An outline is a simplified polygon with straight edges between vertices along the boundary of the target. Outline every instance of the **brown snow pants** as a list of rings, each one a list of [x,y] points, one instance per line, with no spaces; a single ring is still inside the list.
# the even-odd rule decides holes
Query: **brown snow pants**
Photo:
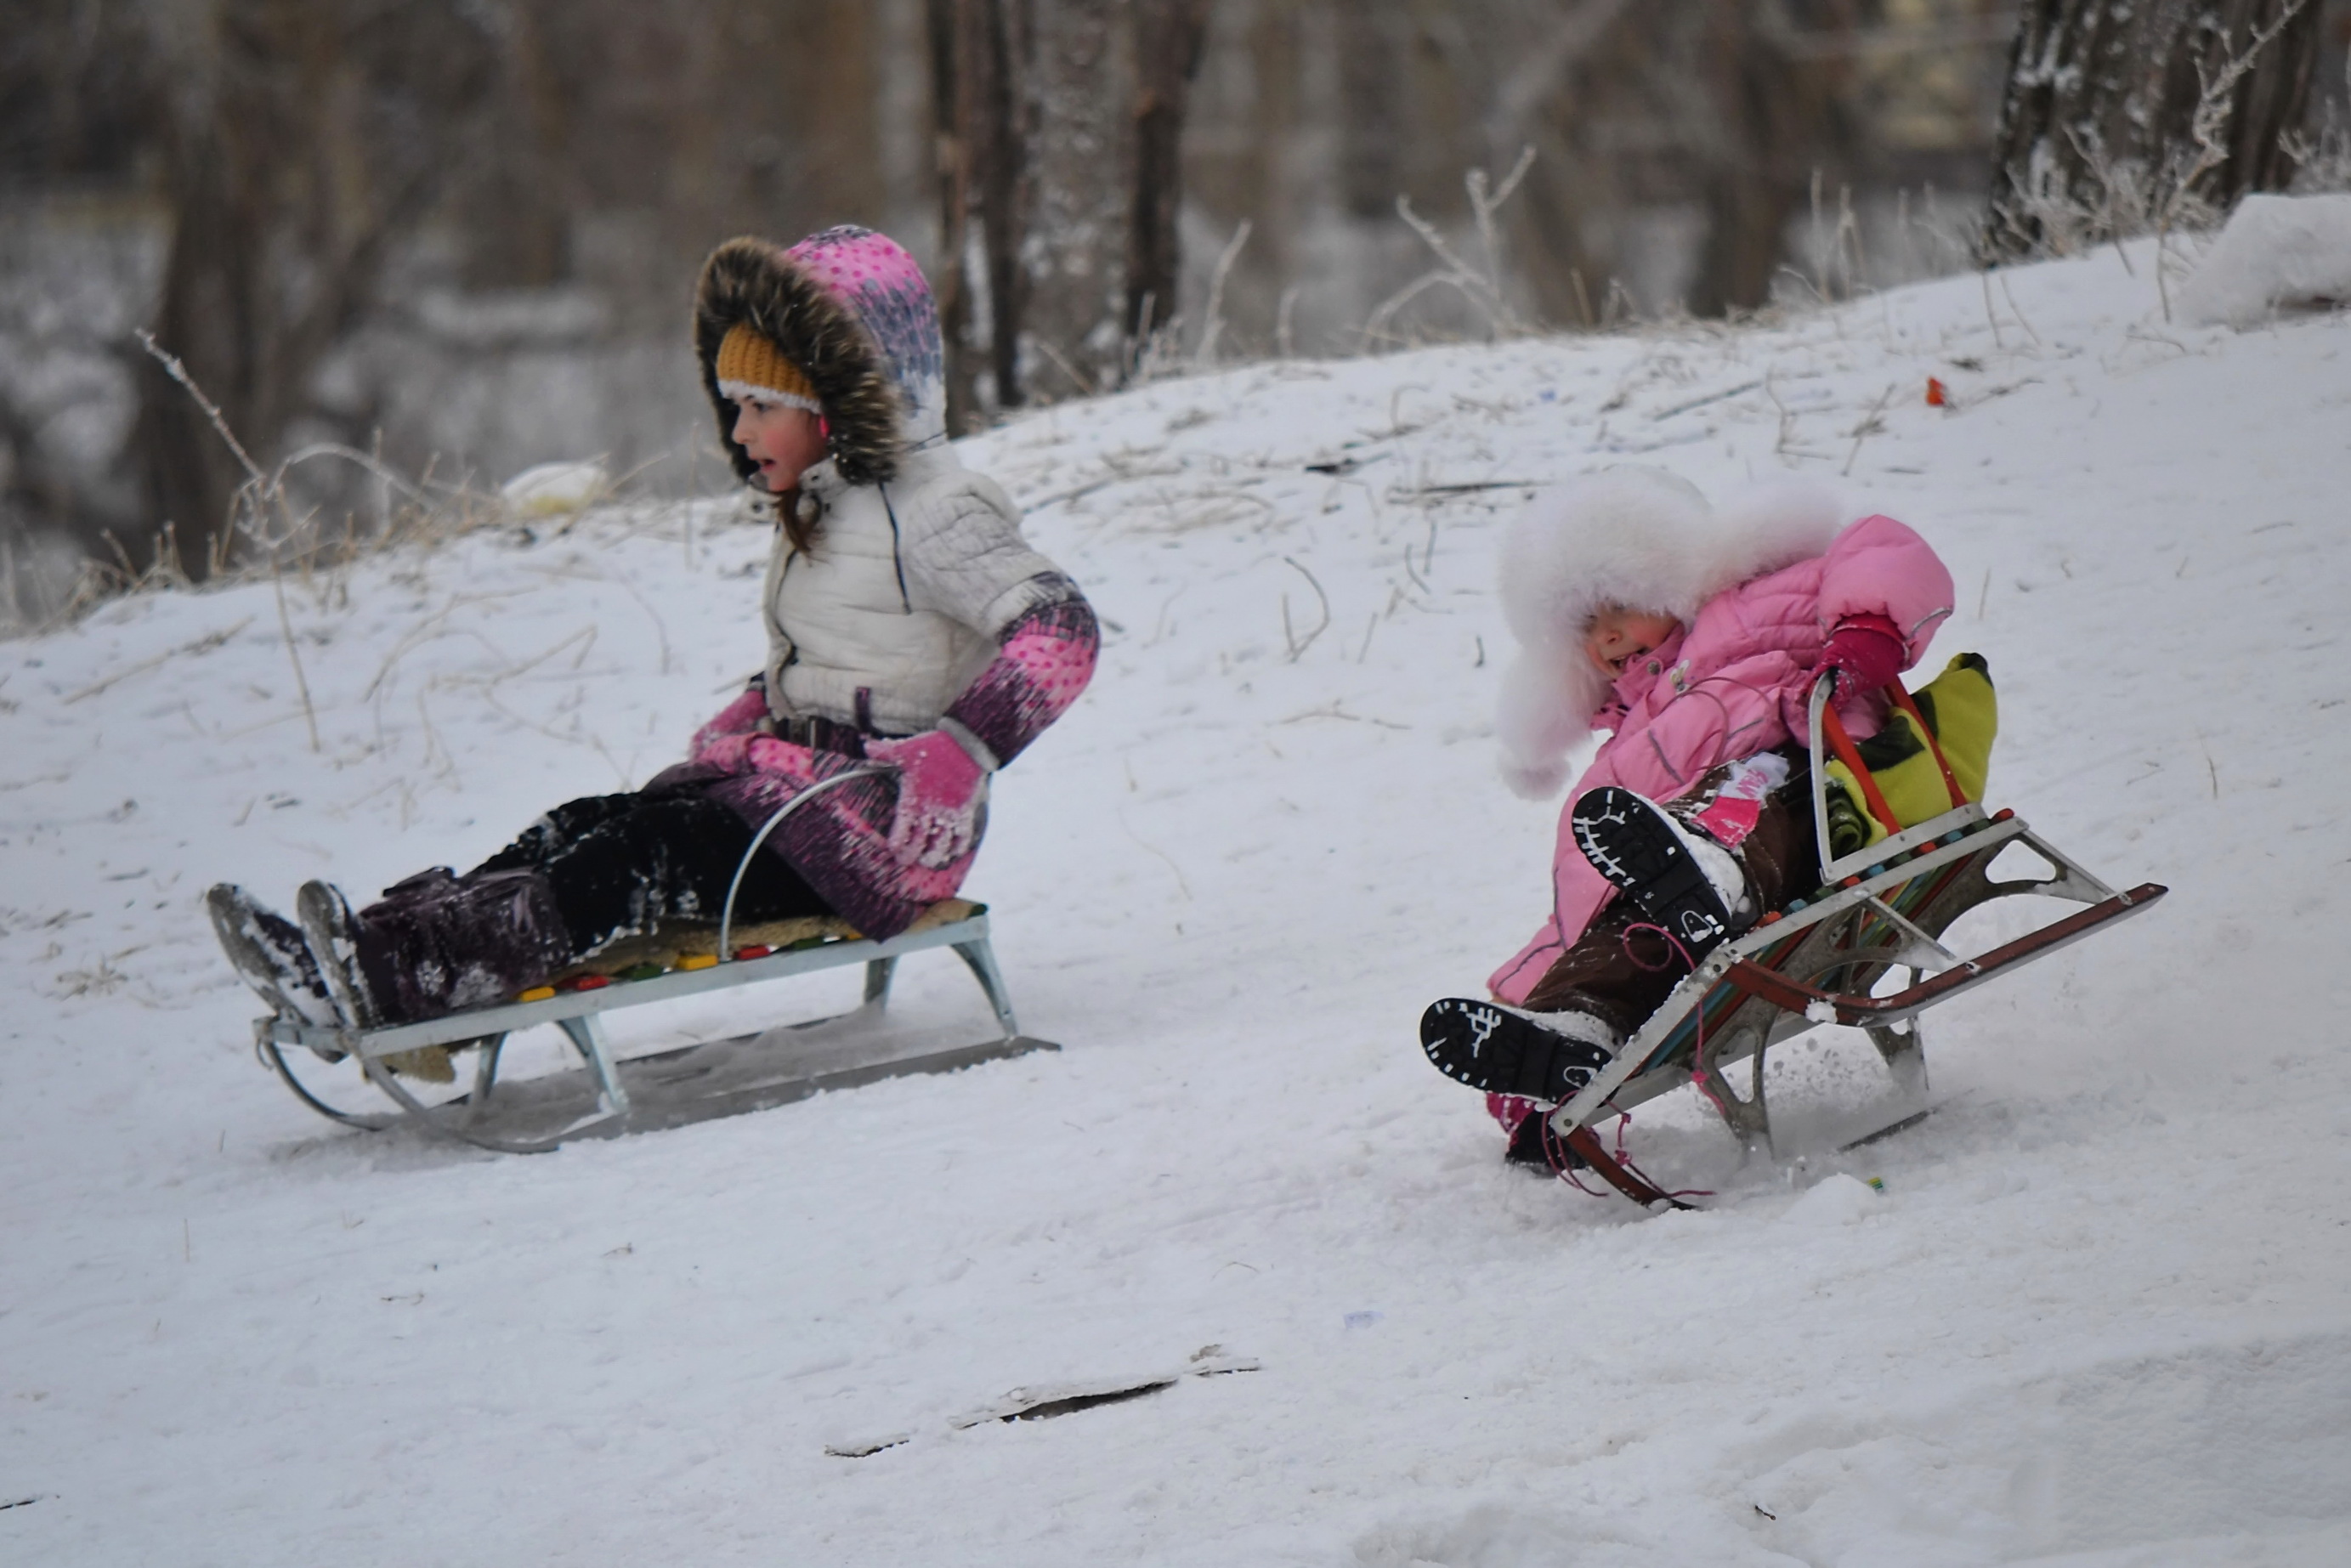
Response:
[[[1520,1006],[1532,1012],[1580,1011],[1600,1019],[1622,1039],[1633,1034],[1665,1000],[1687,970],[1676,950],[1629,899],[1619,898],[1603,909],[1539,980]],[[1789,899],[1807,894],[1817,885],[1818,860],[1808,780],[1800,776],[1765,799],[1754,830],[1735,848],[1760,910],[1778,909]],[[1665,810],[1686,824],[1710,801],[1727,769],[1718,768]]]

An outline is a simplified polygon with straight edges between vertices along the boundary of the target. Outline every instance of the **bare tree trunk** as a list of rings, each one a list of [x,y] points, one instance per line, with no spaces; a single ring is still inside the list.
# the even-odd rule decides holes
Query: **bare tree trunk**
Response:
[[[472,179],[466,182],[458,204],[465,253],[465,281],[475,288],[540,288],[567,279],[571,270],[569,217],[579,203],[575,182],[561,152],[569,136],[574,108],[549,59],[542,15],[549,0],[509,0],[496,89],[489,110],[490,150]]]
[[[1212,0],[928,0],[933,102],[938,137],[941,251],[935,277],[948,348],[949,428],[967,431],[988,407],[1009,408],[1040,396],[1096,392],[1123,380],[1137,337],[1171,318],[1180,277],[1180,144],[1186,89],[1197,65]]]
[[[981,350],[976,340],[967,260],[970,239],[971,159],[966,81],[960,44],[962,0],[925,0],[937,175],[939,182],[939,252],[931,275],[946,353],[946,423],[951,435],[974,429],[978,413],[977,384]]]
[[[308,406],[310,378],[325,354],[370,303],[388,244],[421,216],[455,152],[455,126],[486,88],[489,59],[478,30],[434,5],[390,13],[302,0],[219,0],[214,82],[202,110],[176,130],[169,164],[172,230],[155,335],[213,398],[249,453],[269,463],[287,426]],[[227,502],[245,475],[183,389],[153,364],[142,365],[134,442],[157,525],[173,524],[191,575],[229,555]]]
[[[1028,297],[1022,257],[1032,187],[1029,173],[1029,116],[1021,78],[1029,57],[1029,0],[964,0],[973,78],[973,144],[987,266],[989,364],[997,407],[1010,408],[1024,401],[1019,350]]]
[[[1338,69],[1341,123],[1340,185],[1343,208],[1352,216],[1369,219],[1393,218],[1397,197],[1407,191],[1405,140],[1409,131],[1410,105],[1405,33],[1408,19],[1400,9],[1401,0],[1343,0],[1334,14],[1339,44]]]
[[[942,131],[942,247],[955,259],[946,307],[950,429],[971,429],[990,401],[996,408],[1016,406],[1023,400],[1019,349],[1028,297],[1021,258],[1029,206],[1029,111],[1024,81],[1031,58],[1030,0],[934,0],[932,21],[935,94]],[[967,259],[976,222],[982,270],[973,278]],[[980,396],[979,370],[987,370],[991,401]]]
[[[1183,194],[1181,145],[1190,86],[1199,68],[1213,0],[1135,0],[1137,91],[1134,110],[1134,180],[1129,227],[1123,334],[1129,359],[1177,314],[1182,261],[1179,223]]]
[[[1038,0],[1029,92],[1032,131],[1029,154],[1034,200],[1026,225],[1026,302],[1020,325],[1039,358],[1028,361],[1029,393],[1065,396],[1092,392],[1116,381],[1121,361],[1134,156],[1134,35],[1126,24],[1130,0]]]
[[[2144,0],[2131,7],[2100,0],[2028,0],[2021,16],[1994,143],[1991,190],[1980,251],[1990,260],[2027,256],[2168,221],[2189,201],[2223,210],[2247,191],[2281,187],[2292,175],[2280,137],[2299,127],[2315,56],[2320,7],[2309,0]]]
[[[804,39],[811,59],[823,62],[803,96],[806,111],[798,128],[804,144],[824,149],[811,172],[811,194],[826,225],[852,221],[876,227],[886,221],[886,204],[873,106],[880,90],[876,69],[874,37],[879,23],[869,5],[799,1],[787,8],[794,37]]]
[[[1537,150],[1523,192],[1503,217],[1539,319],[1590,326],[1614,267],[1604,242],[1597,250],[1583,228],[1587,216],[1612,214],[1625,204],[1618,186],[1624,160],[1591,146],[1596,86],[1604,79],[1622,78],[1641,47],[1637,19],[1628,22],[1629,0],[1579,0],[1573,5],[1508,7],[1483,42],[1489,62],[1479,73],[1494,85],[1483,128],[1488,168],[1507,170],[1524,146]]]
[[[1815,171],[1845,161],[1837,111],[1837,68],[1827,60],[1794,57],[1786,46],[1795,26],[1813,31],[1852,26],[1857,19],[1849,0],[1814,0],[1813,4],[1764,9],[1742,0],[1713,0],[1695,61],[1714,107],[1717,136],[1710,156],[1702,159],[1698,183],[1709,223],[1687,304],[1693,315],[1710,316],[1763,306],[1781,265],[1788,221],[1804,202]]]

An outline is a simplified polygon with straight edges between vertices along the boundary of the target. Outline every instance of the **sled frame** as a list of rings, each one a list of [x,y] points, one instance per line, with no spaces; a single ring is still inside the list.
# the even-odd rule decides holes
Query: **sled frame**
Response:
[[[1862,1028],[1890,1071],[1897,1110],[1892,1120],[1844,1145],[1849,1148],[1902,1130],[1928,1114],[1928,1077],[1918,1014],[2153,905],[2168,889],[2150,883],[2118,893],[2032,831],[2011,810],[1987,815],[1980,804],[1959,802],[1948,812],[1838,859],[1830,855],[1822,737],[1829,684],[1823,679],[1811,696],[1811,783],[1823,873],[1821,888],[1708,954],[1585,1088],[1550,1114],[1552,1129],[1606,1181],[1637,1203],[1687,1207],[1607,1155],[1592,1126],[1684,1085],[1695,1086],[1748,1150],[1776,1154],[1764,1085],[1767,1051],[1826,1022]],[[2053,897],[2085,906],[2027,935],[1970,957],[1953,953],[1940,939],[1959,916],[1996,899],[2024,894]],[[2048,874],[1993,879],[1990,866],[2011,845],[2020,845],[2046,862]],[[1883,978],[1903,971],[1908,983],[1887,996],[1874,995]],[[1727,1071],[1742,1061],[1750,1063],[1743,1093]]]
[[[303,1103],[337,1123],[372,1131],[410,1124],[434,1136],[500,1153],[543,1153],[575,1138],[612,1136],[764,1109],[822,1092],[902,1075],[942,1071],[1060,1047],[1022,1034],[993,950],[986,908],[977,905],[968,917],[883,941],[861,938],[829,939],[758,957],[729,959],[698,969],[674,969],[653,977],[464,1010],[421,1022],[363,1030],[312,1024],[282,1013],[255,1020],[256,1052]],[[981,988],[1000,1031],[998,1038],[962,1047],[772,1080],[705,1101],[644,1105],[631,1092],[628,1080],[664,1065],[690,1077],[693,1054],[760,1037],[710,1042],[622,1061],[614,1056],[601,1020],[605,1012],[853,965],[864,966],[863,1001],[856,1012],[878,1015],[883,1010],[898,961],[906,955],[943,947],[959,956]],[[514,1137],[497,1131],[497,1076],[504,1040],[513,1031],[544,1024],[559,1026],[578,1056],[596,1098],[596,1110],[547,1136]],[[353,1112],[332,1104],[303,1082],[285,1059],[287,1048],[308,1048],[329,1061],[352,1057],[366,1079],[397,1105],[397,1113]],[[383,1059],[435,1044],[474,1051],[472,1088],[451,1101],[427,1105]],[[820,1019],[790,1027],[803,1030],[833,1019]]]

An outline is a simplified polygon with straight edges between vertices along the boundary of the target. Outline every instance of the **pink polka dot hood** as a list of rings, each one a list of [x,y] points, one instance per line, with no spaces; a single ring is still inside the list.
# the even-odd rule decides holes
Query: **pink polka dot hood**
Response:
[[[911,255],[885,235],[854,225],[840,225],[814,235],[788,248],[749,236],[725,242],[705,259],[695,292],[694,335],[704,382],[726,450],[747,484],[758,470],[731,437],[736,410],[718,390],[717,351],[730,328],[744,323],[768,338],[810,378],[824,408],[830,453],[852,485],[893,478],[904,452],[945,438],[944,345],[932,291]]]

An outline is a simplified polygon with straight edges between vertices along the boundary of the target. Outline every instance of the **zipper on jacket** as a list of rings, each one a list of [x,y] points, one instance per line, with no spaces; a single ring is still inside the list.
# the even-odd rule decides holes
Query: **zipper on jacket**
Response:
[[[904,572],[899,524],[888,494],[886,484],[877,483],[876,487],[883,501],[892,533],[893,568],[901,594],[903,612],[911,614],[911,604]]]

